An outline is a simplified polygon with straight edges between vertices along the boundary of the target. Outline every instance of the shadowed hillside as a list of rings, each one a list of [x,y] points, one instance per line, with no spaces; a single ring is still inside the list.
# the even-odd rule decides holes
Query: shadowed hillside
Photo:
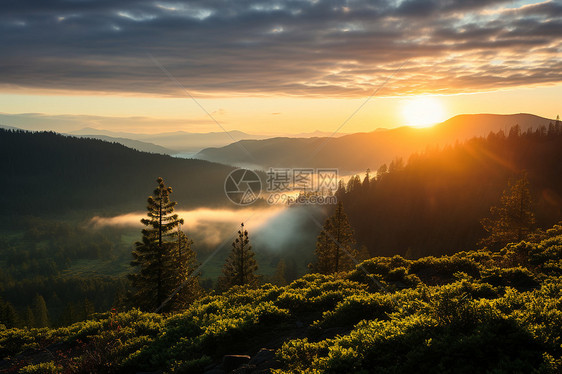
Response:
[[[234,165],[250,165],[263,168],[276,167],[316,167],[339,168],[341,173],[363,171],[368,168],[375,170],[383,163],[392,161],[396,157],[406,157],[415,152],[421,151],[430,146],[453,144],[456,140],[463,141],[475,136],[487,136],[490,132],[505,131],[518,123],[522,131],[543,126],[548,126],[551,120],[528,114],[505,115],[479,114],[457,116],[433,127],[420,129],[407,127],[387,130],[379,130],[367,133],[359,133],[333,138],[326,137],[316,138],[286,138],[282,137],[262,140],[243,140],[222,148],[207,148],[198,153],[197,158]]]
[[[509,181],[520,177],[522,172],[528,174],[530,190],[537,227],[548,227],[562,219],[562,127],[560,123],[549,127],[523,133],[514,126],[507,136],[502,132],[440,149],[435,148],[411,156],[407,162],[392,162],[388,169],[382,168],[375,178],[371,177],[366,184],[363,176],[354,178],[347,185],[345,191],[339,190],[337,196],[343,203],[353,225],[359,242],[367,246],[372,255],[391,255],[398,254],[414,257],[451,253],[473,247],[485,235],[480,220],[490,214],[490,207],[497,204]]]
[[[0,172],[5,182],[0,187],[0,201],[7,216],[26,213],[41,214],[57,214],[72,211],[87,209],[97,213],[131,211],[143,211],[148,191],[152,191],[154,180],[160,176],[166,178],[174,188],[174,199],[182,202],[182,207],[204,206],[217,206],[226,202],[223,187],[225,178],[232,169],[226,166],[200,160],[177,159],[169,156],[139,152],[118,144],[91,139],[81,139],[48,132],[29,132],[0,130],[0,156],[2,160]]]

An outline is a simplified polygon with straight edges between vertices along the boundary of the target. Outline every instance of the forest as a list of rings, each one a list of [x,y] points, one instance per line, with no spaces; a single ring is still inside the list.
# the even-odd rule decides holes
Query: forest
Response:
[[[558,123],[522,132],[518,126],[461,143],[412,155],[406,162],[398,158],[374,171],[352,177],[335,192],[339,204],[325,211],[323,227],[308,226],[317,236],[316,244],[297,247],[283,255],[259,251],[243,222],[222,261],[222,269],[213,280],[201,277],[202,256],[190,232],[182,230],[183,218],[174,212],[175,206],[190,190],[171,188],[174,178],[158,178],[152,195],[148,186],[137,205],[147,202],[142,231],[112,227],[94,230],[74,222],[72,218],[95,207],[97,199],[78,189],[74,209],[33,216],[10,201],[11,217],[0,234],[0,370],[8,372],[130,372],[147,371],[184,372],[227,371],[243,364],[247,373],[264,369],[278,373],[301,372],[407,372],[420,367],[422,372],[526,372],[555,373],[562,370],[560,343],[562,277],[562,165],[562,126]],[[69,147],[107,147],[142,159],[145,154],[94,140],[75,140],[49,133],[13,132],[28,145],[41,138],[60,143],[61,160]],[[222,357],[247,354],[248,360],[232,368]],[[84,269],[102,259],[104,271],[93,276]],[[74,167],[72,160],[61,163],[61,176]],[[118,211],[109,204],[117,195],[106,201],[106,212]],[[63,183],[45,175],[47,183]],[[46,197],[45,212],[54,203]],[[82,180],[69,181],[77,189]],[[55,201],[65,194],[53,193]]]
[[[499,251],[479,250],[460,252],[451,256],[431,257],[409,260],[399,256],[370,258],[353,270],[326,275],[308,274],[287,285],[235,286],[223,293],[204,296],[180,312],[169,314],[142,312],[137,309],[94,314],[89,320],[58,328],[0,330],[1,370],[24,373],[97,372],[118,373],[160,370],[167,372],[192,373],[227,369],[222,356],[247,355],[253,357],[240,368],[250,373],[268,370],[275,373],[426,372],[461,373],[481,372],[508,373],[519,372],[558,373],[562,368],[562,353],[560,342],[562,319],[562,262],[562,226],[556,226],[544,232],[547,238],[538,243],[523,242],[510,244]]]
[[[144,202],[154,179],[160,174],[176,187],[176,197],[185,206],[223,206],[227,201],[223,191],[224,175],[234,168],[201,160],[174,158],[170,156],[140,152],[116,143],[110,143],[95,139],[79,138],[48,132],[32,132],[0,129],[0,156],[3,161],[0,165],[0,172],[8,183],[0,185],[0,202],[8,213],[2,217],[7,221],[12,221],[24,214],[49,217],[67,215],[86,211],[101,214],[119,213],[123,211],[144,209]],[[192,179],[193,174],[198,176],[198,183]]]
[[[412,155],[407,161],[396,159],[388,165],[384,164],[375,172],[367,172],[366,176],[355,176],[337,192],[338,198],[344,205],[356,234],[359,245],[364,245],[372,256],[399,254],[408,258],[416,258],[431,255],[451,254],[459,251],[472,249],[486,233],[479,221],[489,214],[490,207],[496,204],[509,182],[519,178],[525,172],[529,181],[533,210],[536,217],[536,227],[550,227],[562,218],[562,129],[560,122],[522,132],[518,126],[512,127],[506,135],[503,131],[489,134],[486,138],[474,138],[465,142]]]

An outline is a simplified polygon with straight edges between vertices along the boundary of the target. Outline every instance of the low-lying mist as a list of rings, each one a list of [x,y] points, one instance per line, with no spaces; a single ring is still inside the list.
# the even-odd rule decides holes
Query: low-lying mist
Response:
[[[268,207],[235,209],[217,209],[205,208],[183,211],[176,211],[179,217],[185,219],[182,229],[194,242],[194,249],[200,252],[212,251],[222,243],[227,242],[226,249],[231,248],[228,242],[233,241],[242,221],[249,233],[250,240],[254,250],[258,255],[268,253],[276,257],[284,257],[297,255],[308,261],[314,249],[314,244],[320,229],[316,222],[323,222],[325,214],[325,208],[314,206],[272,206]],[[141,218],[146,218],[146,213],[134,212],[111,217],[93,217],[89,223],[94,229],[110,226],[131,229],[138,227],[140,240],[140,231],[143,226],[140,222]]]

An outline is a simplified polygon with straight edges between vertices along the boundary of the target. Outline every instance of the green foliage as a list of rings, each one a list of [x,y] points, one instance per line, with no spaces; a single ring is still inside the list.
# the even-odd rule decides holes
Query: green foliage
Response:
[[[226,290],[234,286],[243,286],[247,285],[253,287],[257,286],[258,280],[256,273],[258,267],[252,247],[249,243],[248,231],[244,229],[244,224],[242,223],[237,237],[232,244],[232,249],[224,265],[221,276],[218,281],[219,289]]]
[[[40,328],[43,327],[49,327],[50,323],[48,313],[47,307],[44,298],[40,295],[36,295],[33,303],[34,307],[33,307],[35,326]]]
[[[4,323],[7,327],[36,326],[38,322],[45,326],[43,311],[39,316],[35,315],[36,309],[34,303],[37,294],[42,297],[47,309],[48,321],[50,325],[66,325],[85,319],[89,313],[85,312],[86,299],[91,313],[97,310],[108,310],[117,299],[119,294],[124,292],[125,280],[119,264],[128,262],[130,254],[130,244],[124,244],[118,231],[111,228],[87,229],[83,222],[70,222],[44,217],[23,217],[9,222],[9,233],[0,232],[0,293],[3,299],[11,304],[10,321],[15,313],[19,320],[15,324],[2,317],[3,303],[0,301],[0,323]],[[64,314],[70,304],[73,312]],[[81,270],[78,263],[88,263]],[[92,264],[96,264],[101,272],[93,268]],[[43,322],[38,321],[38,316],[42,318]],[[114,272],[115,267],[120,272]]]
[[[317,240],[315,253],[316,257],[316,261],[308,266],[313,272],[325,274],[329,274],[335,272],[352,270],[355,264],[353,260],[357,257],[357,252],[355,245],[354,232],[343,209],[343,204],[339,202],[333,215],[326,220]],[[359,181],[358,188],[361,186]]]
[[[80,138],[49,132],[11,131],[0,128],[0,158],[5,161],[0,164],[0,173],[4,180],[13,182],[0,185],[0,204],[10,214],[5,217],[9,219],[22,214],[59,214],[87,209],[89,214],[95,213],[118,214],[124,211],[137,211],[141,209],[147,189],[151,187],[155,170],[178,186],[175,192],[178,200],[194,206],[201,205],[214,206],[228,202],[223,189],[224,178],[233,167],[192,159],[188,160],[169,156],[136,151],[119,144],[94,139]],[[193,183],[194,174],[208,183]]]
[[[21,329],[0,329],[0,357],[31,372],[63,367],[75,372],[131,372],[159,370],[190,373],[202,372],[207,365],[219,362],[224,354],[254,354],[262,347],[276,343],[279,366],[275,373],[367,373],[428,372],[451,373],[511,373],[515,372],[558,373],[562,368],[562,278],[553,262],[560,250],[562,236],[555,236],[538,243],[520,243],[508,246],[500,251],[508,257],[524,254],[526,266],[504,267],[505,261],[498,252],[466,252],[451,256],[407,260],[399,256],[368,259],[351,272],[326,275],[309,274],[283,287],[267,284],[259,287],[235,286],[220,295],[206,295],[179,313],[164,315],[134,310],[93,315],[92,319],[63,328]],[[51,350],[58,346],[51,361],[39,364],[28,362],[22,352]],[[384,284],[386,291],[374,286],[373,277]]]
[[[29,365],[24,367],[19,370],[19,373],[24,374],[55,374],[61,372],[62,367],[56,365],[52,362],[44,362],[46,363],[41,363],[34,365]]]
[[[162,177],[156,180],[158,186],[154,191],[153,196],[148,197],[147,214],[148,218],[141,219],[141,223],[147,227],[142,230],[142,242],[137,242],[133,255],[134,259],[131,263],[135,271],[128,276],[136,292],[131,297],[132,304],[145,310],[160,310],[164,307],[166,311],[179,309],[195,299],[198,294],[198,276],[194,275],[197,265],[195,254],[191,249],[191,242],[179,228],[183,221],[178,215],[173,213],[176,202],[170,200],[172,188],[166,186]],[[183,288],[177,294],[172,293],[183,284]]]
[[[481,241],[480,244],[494,247],[502,247],[509,243],[521,241],[527,239],[532,232],[535,221],[535,217],[533,210],[531,196],[529,189],[529,183],[526,173],[521,178],[513,182],[509,182],[507,189],[502,193],[499,206],[493,206],[490,210],[491,217],[482,219],[481,224],[489,235]]]
[[[352,187],[349,191],[342,185],[338,190],[337,197],[343,204],[355,231],[357,242],[367,247],[372,256],[391,256],[399,254],[410,259],[448,254],[474,249],[479,241],[488,235],[480,223],[481,218],[489,216],[491,205],[502,206],[497,202],[509,181],[520,177],[520,171],[527,170],[537,227],[550,227],[560,220],[560,197],[562,193],[562,172],[559,161],[562,157],[562,135],[558,132],[542,132],[529,130],[517,136],[506,137],[503,133],[492,133],[486,138],[476,138],[441,148],[431,147],[418,154],[414,154],[402,166],[397,160],[391,172],[385,166],[370,180],[368,189]],[[532,235],[527,240],[538,241],[542,240]],[[522,227],[523,236],[526,229]]]

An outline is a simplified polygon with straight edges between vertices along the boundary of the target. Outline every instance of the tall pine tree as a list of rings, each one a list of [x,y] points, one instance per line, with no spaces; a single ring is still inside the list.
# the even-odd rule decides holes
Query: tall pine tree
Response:
[[[249,242],[248,232],[244,228],[243,222],[239,231],[238,232],[238,236],[232,244],[232,249],[228,258],[227,258],[223,268],[223,275],[219,278],[218,283],[220,289],[225,290],[236,285],[243,285],[256,286],[258,282],[258,278],[255,272],[257,271],[258,266],[254,257],[255,255]]]
[[[526,239],[532,232],[535,221],[535,217],[533,211],[532,202],[527,175],[523,174],[521,178],[515,181],[510,181],[506,190],[504,190],[498,206],[493,206],[490,210],[490,217],[481,220],[481,224],[488,234],[488,236],[480,241],[480,244],[493,248],[500,248],[511,242],[518,242]]]
[[[43,296],[37,294],[34,299],[33,304],[33,309],[36,327],[42,328],[43,327],[49,327],[50,323],[49,319],[47,306]]]
[[[172,309],[177,310],[185,307],[201,295],[201,288],[199,282],[199,273],[196,273],[199,263],[197,260],[196,254],[191,247],[193,242],[179,227],[177,231],[177,242],[171,248],[170,255],[167,261],[171,261],[170,266],[175,269],[173,283],[175,288],[181,287],[171,299],[172,305]]]
[[[198,277],[191,275],[196,266],[195,255],[191,249],[191,243],[180,229],[180,225],[184,222],[174,212],[174,208],[177,203],[170,200],[171,187],[166,186],[162,178],[157,178],[157,187],[154,191],[153,196],[148,197],[147,214],[148,218],[140,220],[146,227],[142,232],[142,242],[137,242],[133,255],[134,259],[131,263],[135,270],[129,277],[135,290],[131,297],[133,305],[145,310],[154,310],[167,311],[177,309],[193,299],[184,295],[192,294],[190,286],[198,285]],[[189,285],[184,285],[181,291],[168,300],[174,290],[181,286],[190,276],[194,279]],[[166,300],[166,308],[161,307]]]
[[[352,269],[354,265],[353,259],[357,259],[357,253],[355,246],[354,232],[349,223],[347,216],[344,211],[343,204],[339,202],[333,215],[327,219],[318,237],[315,251],[316,261],[309,265],[310,270],[317,273],[328,274]]]

